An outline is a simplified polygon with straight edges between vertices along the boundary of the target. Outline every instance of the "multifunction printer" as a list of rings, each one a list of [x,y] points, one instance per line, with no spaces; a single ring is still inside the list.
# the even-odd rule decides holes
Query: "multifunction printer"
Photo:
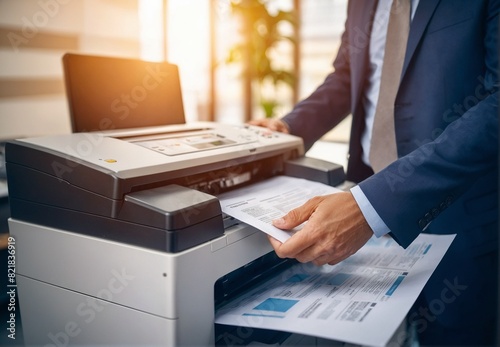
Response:
[[[73,345],[98,346],[104,345],[137,346],[208,346],[227,341],[231,344],[248,338],[249,332],[218,330],[214,324],[214,313],[217,306],[248,288],[261,279],[287,266],[290,261],[276,257],[264,233],[222,213],[217,195],[279,175],[302,176],[333,185],[344,181],[342,166],[305,157],[302,139],[251,125],[227,125],[210,122],[185,123],[177,69],[174,65],[163,63],[155,64],[128,60],[68,55],[64,57],[67,88],[74,133],[14,140],[6,144],[6,163],[11,214],[9,228],[16,245],[16,282],[26,345],[62,346]],[[114,119],[101,112],[105,105],[113,105],[121,92],[111,90],[119,87],[134,96],[147,95],[130,110],[140,116],[128,115],[126,126],[118,126],[123,114]],[[138,119],[155,112],[170,119],[169,112],[176,116],[174,124],[156,125],[147,120],[143,127]],[[98,130],[85,131],[74,126],[93,127],[89,120],[95,119]],[[84,67],[73,68],[70,62],[84,62]]]
[[[302,165],[303,147],[300,138],[248,125],[237,126],[212,123],[194,123],[144,129],[71,134],[15,140],[7,144],[6,157],[11,211],[10,232],[17,246],[17,280],[23,327],[27,344],[48,345],[192,345],[207,346],[215,343],[214,312],[216,305],[270,271],[282,267],[286,261],[276,258],[264,233],[223,214],[216,195],[278,175],[286,174],[287,168],[295,175],[298,166],[310,170],[310,165]]]

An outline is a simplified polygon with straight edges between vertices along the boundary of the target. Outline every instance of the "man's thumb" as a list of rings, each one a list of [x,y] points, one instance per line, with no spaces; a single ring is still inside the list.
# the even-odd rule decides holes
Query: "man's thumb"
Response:
[[[297,209],[293,209],[295,210],[292,210],[288,213],[280,218],[274,219],[271,223],[276,227],[282,229],[291,229],[299,225],[303,222],[300,218],[300,214],[298,212],[297,214]]]
[[[272,224],[276,227],[282,229],[286,229],[287,227],[286,228],[287,223],[284,217],[283,217],[276,219],[272,220]]]

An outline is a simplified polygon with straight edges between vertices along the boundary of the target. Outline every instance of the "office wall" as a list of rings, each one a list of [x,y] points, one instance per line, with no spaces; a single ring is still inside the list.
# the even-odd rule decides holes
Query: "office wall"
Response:
[[[0,140],[29,136],[45,135],[70,132],[69,114],[65,97],[61,59],[66,52],[83,52],[87,54],[114,55],[129,57],[140,57],[138,9],[138,0],[0,0]]]

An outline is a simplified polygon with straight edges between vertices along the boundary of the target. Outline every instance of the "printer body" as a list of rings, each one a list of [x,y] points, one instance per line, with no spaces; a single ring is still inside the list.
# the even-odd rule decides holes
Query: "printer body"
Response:
[[[226,191],[286,173],[286,163],[304,155],[301,138],[252,126],[235,126],[207,122],[70,134],[15,140],[7,144],[6,159],[11,210],[10,232],[16,243],[16,277],[22,323],[26,345],[62,346],[73,345],[210,346],[217,340],[214,324],[215,306],[234,293],[238,293],[264,273],[285,266],[287,261],[276,257],[264,233],[222,213],[217,195]],[[236,330],[229,336],[221,337],[234,343],[249,336],[249,330]],[[246,269],[252,274],[236,274]]]

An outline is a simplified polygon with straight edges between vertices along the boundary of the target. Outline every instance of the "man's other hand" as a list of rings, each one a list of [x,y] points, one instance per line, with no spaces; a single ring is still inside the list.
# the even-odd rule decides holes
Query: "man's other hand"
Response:
[[[276,118],[266,118],[262,119],[249,121],[249,124],[264,127],[270,129],[270,130],[289,134],[289,129],[287,124],[280,119]]]

